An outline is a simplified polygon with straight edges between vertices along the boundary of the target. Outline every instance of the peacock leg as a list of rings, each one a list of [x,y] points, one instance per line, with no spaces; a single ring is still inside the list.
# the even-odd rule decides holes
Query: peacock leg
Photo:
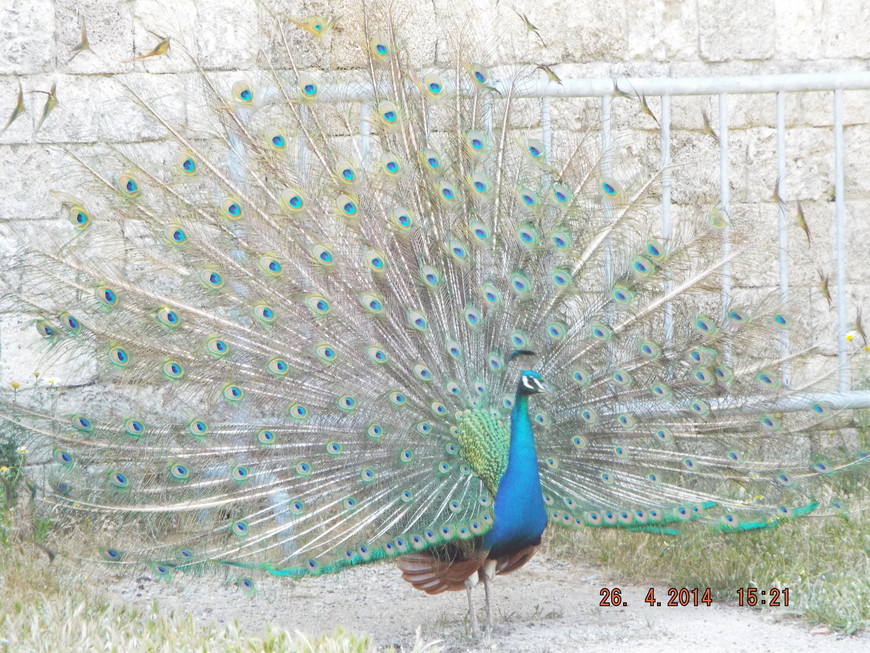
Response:
[[[486,615],[485,630],[487,640],[491,635],[493,622],[492,617],[490,594],[490,582],[495,576],[497,560],[488,560],[481,569],[480,575],[483,582],[485,593]]]
[[[469,608],[469,615],[472,639],[476,640],[480,640],[480,633],[476,611],[475,611],[472,599],[472,590],[477,582],[476,574],[474,574],[467,579],[466,578],[465,584]]]

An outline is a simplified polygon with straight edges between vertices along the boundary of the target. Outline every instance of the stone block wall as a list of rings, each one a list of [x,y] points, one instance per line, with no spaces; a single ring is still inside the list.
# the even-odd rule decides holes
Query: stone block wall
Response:
[[[196,77],[193,60],[183,54],[185,47],[203,68],[228,79],[255,68],[268,51],[278,67],[287,65],[271,27],[273,20],[322,13],[335,16],[341,33],[328,44],[326,55],[316,53],[300,29],[291,45],[298,66],[336,69],[351,79],[360,71],[360,57],[355,46],[362,32],[360,1],[259,3],[254,0],[4,0],[0,10],[0,126],[12,115],[20,83],[26,110],[0,137],[0,256],[12,257],[23,224],[34,239],[68,226],[60,218],[62,198],[75,174],[61,148],[149,140],[157,151],[163,134],[127,100],[119,81],[160,100],[179,125],[195,128],[200,109],[189,91]],[[493,64],[525,64],[529,76],[544,78],[537,64],[549,65],[562,77],[680,77],[859,71],[867,69],[870,47],[865,28],[870,21],[870,4],[859,0],[539,0],[533,3],[396,0],[392,14],[414,62],[425,67],[444,60],[451,43],[462,43]],[[835,351],[835,310],[829,307],[819,287],[822,274],[833,282],[834,167],[831,93],[786,94],[787,172],[782,188],[787,203],[793,301],[810,306],[811,325],[828,356]],[[770,240],[770,246],[759,251],[739,283],[738,291],[773,291],[776,284],[776,143],[773,94],[730,96],[730,192],[733,214]],[[864,271],[870,247],[870,90],[844,92],[848,283],[846,310],[851,330],[862,308],[865,322],[870,323],[870,281]],[[719,130],[716,97],[673,97],[673,211],[676,218],[703,214],[718,202],[718,147],[702,128],[704,112]],[[648,171],[658,165],[658,126],[641,109],[637,98],[614,98],[612,108],[619,149]],[[34,337],[10,315],[0,315],[0,384],[32,365],[25,348]],[[553,120],[558,134],[598,120],[599,100],[554,103]],[[128,62],[154,48],[159,34],[174,37],[170,56]],[[36,132],[49,89],[56,83],[58,105]],[[812,238],[809,242],[796,220],[798,199],[802,203]],[[85,23],[92,51],[75,53]],[[659,98],[648,98],[652,112],[660,116]],[[527,29],[519,13],[538,28],[540,37]],[[531,108],[526,123],[534,128],[538,117]]]

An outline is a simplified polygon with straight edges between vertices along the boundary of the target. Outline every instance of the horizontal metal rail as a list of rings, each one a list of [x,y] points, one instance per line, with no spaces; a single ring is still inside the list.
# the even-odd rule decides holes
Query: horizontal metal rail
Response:
[[[751,397],[724,397],[705,400],[710,409],[717,415],[802,412],[812,410],[816,406],[831,411],[839,411],[870,408],[870,391],[848,391],[846,392],[812,392],[789,394],[778,397],[760,395]],[[623,405],[617,405],[608,409],[598,410],[601,415],[614,416],[626,411],[637,417],[650,418],[663,417],[674,414],[674,409],[687,413],[692,412],[691,400]]]
[[[751,94],[785,92],[798,92],[870,89],[870,71],[853,71],[851,72],[705,77],[662,78],[615,77],[611,78],[565,78],[561,84],[545,79],[522,80],[516,85],[496,79],[489,85],[497,95],[527,98],[588,97],[610,97],[628,94],[644,95],[648,97],[669,95],[684,96],[731,94]],[[346,84],[323,84],[318,93],[319,98],[334,101],[368,101],[377,96],[375,88],[370,82]],[[469,94],[476,89],[470,82],[460,88],[460,93]],[[456,88],[445,79],[444,94],[456,93]],[[389,86],[377,88],[381,95],[387,94]]]
[[[564,79],[561,85],[545,80],[520,85],[514,93],[522,97],[587,97],[620,95],[624,93],[642,94],[648,97],[667,95],[687,96],[693,95],[743,94],[847,90],[870,89],[870,71],[850,72],[736,76],[668,78],[582,78]],[[495,82],[494,88],[504,93],[508,88]]]

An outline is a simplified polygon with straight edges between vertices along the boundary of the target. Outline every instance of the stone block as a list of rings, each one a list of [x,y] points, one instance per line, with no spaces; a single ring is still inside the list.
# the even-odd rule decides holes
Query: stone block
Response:
[[[134,4],[130,3],[108,3],[101,0],[55,0],[57,35],[57,67],[63,71],[86,74],[113,73],[132,69],[132,63],[124,63],[133,56],[130,49],[133,39]],[[80,50],[83,25],[87,35],[91,50]]]
[[[35,327],[37,317],[25,315],[5,316],[0,315],[0,388],[7,390],[12,382],[20,384],[22,390],[38,387],[77,385],[87,383],[93,379],[95,372],[95,362],[87,357],[82,356],[79,350],[64,345],[69,343],[58,342],[53,345],[38,333]],[[43,316],[51,322],[51,316]]]
[[[57,203],[51,192],[59,183],[59,177],[62,169],[59,152],[48,147],[39,145],[0,146],[0,168],[5,172],[0,178],[0,191],[5,199],[0,204],[0,220],[22,219],[20,220],[39,219],[55,214]]]
[[[198,29],[197,3],[192,0],[177,0],[170,4],[162,0],[137,0],[134,6],[132,46],[127,57],[129,69],[146,71],[150,73],[184,72],[196,69],[194,61],[185,50],[189,48],[191,43],[195,43]],[[150,56],[166,36],[171,38],[168,51],[164,54],[157,56]]]
[[[55,13],[53,0],[10,0],[0,10],[0,40],[3,44],[0,54],[0,73],[26,75],[51,70],[55,62],[56,46],[54,38],[55,32]]]
[[[630,58],[648,61],[662,61],[670,63],[676,60],[691,61],[698,57],[698,22],[697,7],[695,3],[664,1],[632,0],[628,3],[628,17],[627,53]]]
[[[844,179],[847,198],[865,198],[870,197],[870,176],[868,172],[870,168],[870,124],[848,126],[844,130]]]
[[[699,38],[701,58],[709,62],[723,62],[735,60],[767,60],[774,56],[775,48],[774,29],[775,9],[773,0],[736,0],[725,4],[711,0],[699,0],[698,5]]]
[[[778,58],[804,60],[818,59],[824,56],[825,21],[823,16],[831,9],[824,0],[774,0],[775,19],[768,26],[775,35],[776,53]]]
[[[0,143],[12,143],[19,144],[29,142],[33,131],[34,123],[33,117],[39,103],[34,101],[35,96],[31,94],[31,83],[30,78],[23,78],[11,77],[0,77],[0,129],[6,128],[0,136]],[[25,112],[20,114],[9,124],[13,112],[17,110],[19,89],[19,83],[21,86],[22,98],[25,108]]]
[[[823,30],[822,39],[822,56],[833,59],[870,58],[870,42],[867,38],[866,26],[870,23],[870,6],[862,0],[842,0],[831,3],[822,3],[822,7],[814,6],[813,11],[813,18],[822,25]]]

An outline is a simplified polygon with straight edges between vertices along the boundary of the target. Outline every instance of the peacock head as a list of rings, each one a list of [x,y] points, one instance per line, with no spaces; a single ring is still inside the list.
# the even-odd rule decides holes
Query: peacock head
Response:
[[[518,387],[518,394],[525,395],[529,395],[543,392],[547,393],[551,392],[551,388],[546,384],[540,374],[534,371],[528,370],[522,370],[520,380]]]

